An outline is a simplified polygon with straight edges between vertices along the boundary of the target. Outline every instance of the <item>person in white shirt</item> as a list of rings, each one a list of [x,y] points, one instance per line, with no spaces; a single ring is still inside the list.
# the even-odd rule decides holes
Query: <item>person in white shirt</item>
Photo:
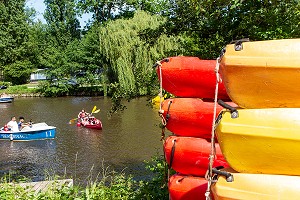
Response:
[[[16,117],[14,116],[10,119],[12,120],[7,123],[8,128],[12,129],[11,130],[11,131],[16,132],[18,132],[19,131],[18,124],[16,121]]]

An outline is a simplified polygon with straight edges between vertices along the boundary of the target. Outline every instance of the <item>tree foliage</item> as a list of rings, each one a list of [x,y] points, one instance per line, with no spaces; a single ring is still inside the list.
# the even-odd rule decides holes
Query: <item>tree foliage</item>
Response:
[[[149,94],[149,85],[153,84],[153,75],[155,75],[152,65],[162,57],[169,56],[167,52],[175,52],[178,48],[177,37],[169,37],[162,33],[156,37],[156,42],[152,44],[143,36],[151,33],[152,31],[158,29],[165,21],[165,19],[159,16],[152,16],[142,11],[138,11],[132,19],[120,19],[109,23],[104,27],[100,27],[100,47],[101,51],[108,62],[110,67],[107,69],[108,79],[111,83],[115,82],[119,84],[118,90],[122,93],[122,96],[128,96],[126,97],[141,95],[145,95]]]
[[[157,78],[152,66],[156,61],[169,56],[183,55],[190,56],[196,56],[206,59],[214,59],[219,56],[221,49],[233,40],[248,38],[252,40],[260,40],[290,38],[299,38],[300,34],[300,5],[298,0],[271,1],[259,0],[250,1],[238,0],[231,1],[227,0],[216,1],[212,0],[119,0],[112,1],[96,0],[45,0],[46,10],[44,14],[46,24],[33,20],[36,12],[33,8],[25,8],[25,0],[0,0],[0,70],[4,73],[6,80],[18,84],[24,83],[29,79],[29,75],[33,69],[46,68],[48,77],[65,81],[75,77],[81,86],[99,86],[104,89],[104,94],[112,96],[117,99],[121,97],[132,97],[157,93]],[[82,31],[77,17],[87,13],[92,14],[92,20],[87,29]],[[54,95],[64,95],[68,93],[70,88],[66,87],[61,87]],[[57,88],[50,89],[56,84],[48,83],[48,95]]]
[[[28,76],[30,73],[32,66],[28,59],[30,53],[28,50],[28,25],[26,20],[26,16],[24,8],[25,4],[25,0],[8,0],[4,1],[0,1],[0,53],[0,70],[3,70],[5,80],[10,81],[14,84],[19,84],[26,83]]]
[[[203,58],[216,58],[221,48],[233,40],[248,38],[252,40],[264,40],[273,39],[292,38],[299,37],[300,33],[299,24],[300,17],[299,12],[299,0],[293,0],[277,1],[273,0],[269,1],[261,0],[248,1],[240,0],[231,1],[227,0],[218,1],[208,0],[190,0],[184,1],[178,0],[174,0],[172,6],[173,13],[170,16],[169,30],[173,33],[180,34],[189,39],[183,40],[189,44],[191,54],[197,55]]]

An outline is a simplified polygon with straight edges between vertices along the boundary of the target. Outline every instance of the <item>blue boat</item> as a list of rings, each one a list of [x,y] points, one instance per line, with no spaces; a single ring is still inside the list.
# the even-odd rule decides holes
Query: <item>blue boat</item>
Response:
[[[51,139],[55,138],[56,132],[56,127],[52,126],[49,126],[45,123],[37,123],[35,124],[34,124],[30,127],[25,127],[20,131],[14,132],[9,130],[5,131],[4,128],[1,128],[0,133],[0,140],[22,141],[37,140]]]
[[[0,97],[0,103],[11,103],[12,102],[14,98],[12,97]]]

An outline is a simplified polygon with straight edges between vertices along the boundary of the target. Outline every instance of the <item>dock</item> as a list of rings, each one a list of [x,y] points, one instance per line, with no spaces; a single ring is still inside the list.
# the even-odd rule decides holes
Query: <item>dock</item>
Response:
[[[18,186],[25,188],[23,189],[25,189],[29,191],[34,191],[35,193],[44,192],[54,187],[57,188],[61,188],[66,186],[67,187],[72,187],[73,185],[73,179],[65,179],[61,180],[43,181],[36,182],[22,183],[17,183],[13,185]]]

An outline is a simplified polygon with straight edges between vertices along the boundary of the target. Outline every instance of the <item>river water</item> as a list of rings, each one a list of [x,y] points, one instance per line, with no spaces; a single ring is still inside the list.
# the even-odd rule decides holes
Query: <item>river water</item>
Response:
[[[56,126],[56,138],[52,140],[26,141],[21,142],[13,141],[0,141],[0,176],[9,173],[17,177],[22,175],[33,181],[39,181],[55,175],[66,178],[72,178],[79,183],[85,183],[90,180],[95,181],[97,175],[102,176],[104,171],[108,173],[115,171],[133,175],[138,179],[144,179],[148,173],[144,165],[144,160],[149,160],[156,155],[162,155],[162,143],[160,140],[161,129],[159,127],[160,119],[158,115],[158,110],[147,105],[147,99],[143,98],[135,99],[123,104],[128,108],[121,112],[114,114],[110,117],[107,114],[111,106],[111,102],[109,98],[103,97],[73,97],[51,98],[15,98],[14,103],[0,103],[0,127],[9,121],[11,116],[21,116],[25,117],[25,121],[32,119],[33,122],[45,122],[49,125]],[[90,113],[94,106],[102,110],[94,116],[100,118],[103,124],[103,130],[96,130],[76,127],[76,124],[68,124],[69,120],[77,117],[78,112],[83,108]]]

